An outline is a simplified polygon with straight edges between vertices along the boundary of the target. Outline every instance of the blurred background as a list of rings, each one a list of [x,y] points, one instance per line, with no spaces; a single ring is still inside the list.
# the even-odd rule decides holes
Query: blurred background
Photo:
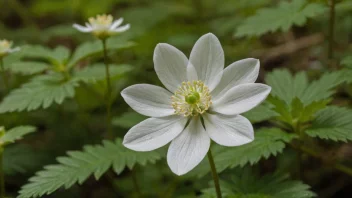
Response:
[[[224,48],[226,65],[240,59],[251,57],[261,59],[261,70],[258,82],[263,82],[266,73],[276,68],[287,68],[293,72],[306,70],[312,79],[327,71],[326,64],[334,64],[337,68],[339,59],[352,52],[352,1],[337,1],[334,48],[334,59],[329,61],[327,48],[329,15],[322,13],[290,28],[257,34],[243,33],[240,27],[245,19],[255,14],[259,9],[277,6],[280,0],[155,0],[23,0],[0,0],[0,38],[14,41],[14,46],[31,45],[42,45],[52,48],[62,45],[68,47],[72,51],[81,43],[96,39],[89,34],[84,34],[71,27],[73,23],[84,24],[88,17],[104,13],[112,15],[116,18],[123,17],[126,23],[131,24],[131,29],[118,37],[135,42],[133,47],[110,53],[111,62],[132,65],[132,70],[114,82],[114,90],[118,93],[123,88],[129,85],[138,83],[161,84],[153,69],[153,50],[158,43],[168,43],[178,48],[188,56],[196,40],[205,33],[212,32],[218,37]],[[28,178],[45,165],[55,163],[55,158],[64,155],[69,150],[80,150],[83,145],[101,143],[105,128],[105,106],[97,96],[83,87],[77,87],[75,98],[67,100],[61,105],[54,105],[47,109],[28,112],[0,114],[0,124],[10,128],[23,123],[38,126],[38,132],[23,140],[18,144],[8,147],[5,154],[6,187],[9,195],[15,195]],[[185,177],[178,178],[169,171],[164,159],[155,165],[149,165],[142,169],[136,167],[140,187],[146,197],[155,197],[155,192],[163,192],[158,197],[190,197],[200,193],[194,190],[207,185],[211,175],[205,176],[209,179],[197,179]],[[85,198],[116,197],[116,188],[121,197],[136,197],[130,176],[131,172],[126,170],[118,178],[102,177],[98,182],[91,178],[81,186],[77,185],[67,190],[61,190],[47,197],[80,197]],[[319,171],[311,170],[308,166],[306,180],[321,197],[351,197],[352,178],[341,174],[329,174],[321,179]],[[116,137],[122,137],[130,127],[145,118],[133,113],[118,94],[116,94],[113,106],[113,130]],[[329,155],[346,155],[352,157],[352,145],[346,143]],[[11,78],[13,89],[28,81],[31,76],[16,75]],[[259,162],[263,172],[276,169],[270,159]],[[336,101],[345,104],[352,104],[345,91]],[[309,0],[318,3],[328,6],[327,0]],[[92,88],[99,93],[99,83]],[[258,126],[267,126],[268,122],[258,123]],[[7,94],[2,90],[1,99]],[[281,17],[279,13],[272,18]],[[325,143],[330,147],[335,148],[329,143]],[[291,158],[288,153],[285,158]],[[114,181],[118,187],[113,187]],[[258,23],[259,29],[262,23]]]

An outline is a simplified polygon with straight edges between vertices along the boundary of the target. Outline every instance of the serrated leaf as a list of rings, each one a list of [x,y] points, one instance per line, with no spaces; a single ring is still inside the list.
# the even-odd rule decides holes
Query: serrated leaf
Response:
[[[317,195],[310,190],[310,186],[302,182],[297,180],[293,180],[289,179],[288,175],[279,173],[270,174],[259,177],[258,174],[254,174],[248,167],[244,169],[237,169],[231,177],[230,181],[221,183],[226,187],[226,191],[227,197],[236,198],[297,198],[309,198],[314,197]],[[212,188],[201,191],[208,197],[215,197],[215,190]]]
[[[31,61],[27,61],[25,62],[18,62],[12,63],[9,67],[9,68],[13,73],[17,73],[25,75],[30,75],[40,73],[46,70],[51,66],[45,63]]]
[[[313,122],[312,127],[305,131],[309,136],[314,137],[336,141],[344,141],[344,142],[352,140],[352,110],[347,108],[342,107],[330,106],[316,113],[315,118]]]
[[[308,105],[315,101],[319,101],[327,99],[335,93],[333,88],[346,81],[342,78],[343,72],[339,71],[335,72],[326,73],[319,79],[312,82],[308,84],[307,76],[305,72],[300,72],[293,76],[288,70],[284,69],[278,69],[268,74],[265,79],[266,83],[272,87],[271,95],[276,97],[280,99],[290,106],[294,98],[300,99],[304,106]]]
[[[47,108],[54,103],[60,104],[67,98],[72,98],[75,92],[74,89],[78,84],[78,82],[74,80],[64,80],[62,76],[57,74],[53,74],[47,75],[38,76],[34,78],[29,82],[23,85],[19,88],[11,91],[9,95],[5,97],[0,105],[0,113],[28,110],[27,111],[35,110],[39,108]]]
[[[93,83],[97,81],[105,80],[106,76],[105,65],[101,63],[100,63],[89,66],[81,70],[75,71],[74,76],[77,80],[83,81],[87,83]],[[110,71],[110,75],[111,79],[114,79],[119,78],[132,70],[132,66],[125,64],[118,65],[112,64],[109,65]]]
[[[216,145],[212,146],[212,150],[214,154],[214,159],[218,173],[228,168],[232,168],[240,166],[242,167],[247,164],[251,165],[256,164],[259,160],[263,158],[267,159],[271,156],[275,156],[283,151],[285,147],[285,143],[289,142],[293,139],[297,137],[295,134],[290,134],[283,131],[277,128],[263,128],[258,130],[255,134],[255,138],[253,142],[241,146],[235,147],[223,147]],[[189,176],[202,176],[206,174],[209,170],[209,164],[206,158],[199,166],[189,173]]]
[[[59,46],[54,49],[47,48],[43,46],[36,45],[32,46],[28,45],[21,48],[21,55],[24,57],[36,59],[42,59],[56,65],[64,65],[69,58],[70,56],[70,51],[67,47]]]
[[[147,117],[142,115],[135,112],[127,112],[118,117],[113,118],[112,122],[113,124],[113,125],[125,128],[130,128],[144,120],[148,118]]]
[[[273,112],[272,108],[269,103],[265,103],[264,101],[264,103],[245,113],[242,115],[244,116],[252,122],[250,123],[255,123],[264,121],[277,116],[279,115],[274,111]]]
[[[35,132],[36,130],[36,128],[32,126],[19,126],[14,128],[13,128],[7,131],[6,131],[4,135],[0,136],[0,146],[2,146],[7,145],[13,143],[17,140],[22,139],[24,135]]]
[[[344,82],[346,81],[343,77],[344,74],[342,70],[339,71],[326,73],[325,73],[317,80],[316,80],[309,84],[310,85],[306,88],[301,96],[299,96],[300,99],[303,103],[305,105],[309,104],[315,101],[318,101],[327,99],[331,97],[335,92],[334,88]]]
[[[74,66],[74,65],[80,61],[89,57],[97,56],[98,55],[103,53],[103,49],[102,42],[99,40],[95,40],[97,41],[83,43],[79,46],[78,46],[68,64],[69,68]],[[134,45],[134,43],[130,41],[120,40],[111,38],[107,40],[107,50],[116,50],[130,47]]]
[[[42,171],[37,172],[35,176],[29,179],[29,183],[23,186],[19,193],[18,198],[40,197],[51,193],[62,187],[68,188],[77,183],[82,184],[87,178],[93,174],[96,179],[99,179],[111,166],[118,175],[127,167],[131,169],[137,164],[144,165],[147,163],[153,163],[161,158],[160,154],[156,151],[148,152],[136,152],[123,147],[121,139],[118,139],[114,142],[105,140],[102,145],[90,146],[85,146],[83,151],[75,151],[67,152],[68,156],[56,158],[59,164],[46,166]]]
[[[270,32],[281,31],[286,31],[294,25],[299,26],[303,26],[306,22],[308,18],[314,17],[322,13],[327,9],[321,4],[313,3],[309,3],[305,0],[296,0],[289,2],[281,1],[277,8],[265,8],[258,10],[255,15],[250,17],[243,22],[237,29],[235,35],[239,37],[244,36],[259,36],[266,33]]]

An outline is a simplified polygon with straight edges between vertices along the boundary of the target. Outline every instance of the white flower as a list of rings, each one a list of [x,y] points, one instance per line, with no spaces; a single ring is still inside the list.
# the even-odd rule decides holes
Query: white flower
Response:
[[[200,163],[210,148],[210,139],[223,146],[238,146],[254,141],[254,132],[251,123],[240,114],[250,110],[262,102],[271,91],[271,87],[263,84],[255,83],[259,72],[259,60],[250,58],[234,62],[224,70],[224,53],[220,43],[216,36],[210,33],[203,36],[198,40],[193,48],[189,59],[179,50],[169,44],[157,44],[154,53],[154,67],[159,78],[167,89],[157,86],[145,84],[133,85],[123,90],[121,94],[130,107],[139,113],[151,117],[131,128],[125,136],[123,143],[126,147],[136,151],[150,151],[171,143],[168,150],[167,159],[168,165],[175,174],[180,175],[187,173]],[[201,120],[201,117],[204,121],[204,127]]]
[[[112,35],[126,31],[130,28],[130,25],[128,24],[121,26],[119,26],[123,23],[123,18],[120,18],[114,21],[113,22],[113,17],[110,15],[102,14],[104,15],[97,15],[96,18],[92,17],[88,18],[89,22],[85,22],[86,27],[78,24],[74,24],[73,27],[82,32],[86,32],[92,33],[99,38],[105,38]]]
[[[12,47],[13,43],[11,41],[5,40],[0,40],[0,58],[1,58],[9,54],[20,50],[20,48],[19,47],[13,48]]]

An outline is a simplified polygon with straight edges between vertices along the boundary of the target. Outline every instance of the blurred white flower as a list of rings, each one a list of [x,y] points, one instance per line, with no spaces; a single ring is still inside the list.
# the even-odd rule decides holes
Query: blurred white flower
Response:
[[[121,26],[122,22],[123,22],[123,18],[120,18],[114,21],[113,22],[113,17],[110,15],[102,14],[104,15],[98,15],[94,18],[95,17],[90,17],[88,22],[85,23],[86,27],[78,24],[74,24],[73,27],[82,32],[91,33],[92,33],[99,38],[105,38],[115,34],[120,33],[126,31],[130,28],[130,25],[128,24]]]
[[[167,156],[168,165],[175,174],[180,175],[187,173],[200,163],[205,156],[209,149],[211,140],[223,146],[239,146],[253,141],[254,137],[253,128],[249,120],[239,114],[250,110],[262,102],[271,91],[271,87],[263,84],[254,83],[258,76],[260,64],[259,60],[251,58],[241,60],[233,63],[224,69],[224,52],[218,39],[214,34],[208,33],[200,38],[193,47],[189,60],[181,51],[168,44],[157,44],[154,53],[154,67],[159,78],[167,89],[157,86],[146,84],[132,85],[121,92],[124,99],[134,110],[141,114],[152,117],[131,128],[125,136],[123,143],[126,147],[136,151],[150,151],[170,143]]]
[[[0,40],[0,58],[1,58],[9,54],[20,50],[20,48],[19,47],[13,48],[12,47],[13,43],[11,41],[5,40]]]

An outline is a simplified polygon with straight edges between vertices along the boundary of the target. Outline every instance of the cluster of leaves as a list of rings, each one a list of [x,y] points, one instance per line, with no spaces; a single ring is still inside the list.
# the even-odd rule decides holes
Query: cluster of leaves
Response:
[[[309,198],[317,196],[310,190],[310,186],[299,181],[295,180],[291,180],[287,174],[280,173],[278,172],[260,177],[247,167],[240,170],[235,170],[233,174],[230,177],[229,181],[221,181],[222,190],[222,194],[227,197],[240,198],[283,198],[281,197],[290,198]],[[204,188],[202,198],[215,198],[216,196],[214,187],[205,189]]]
[[[352,140],[351,110],[345,107],[329,106],[338,85],[352,82],[352,59],[349,55],[340,62],[346,69],[325,74],[309,84],[307,72],[300,72],[293,76],[288,70],[275,70],[267,75],[265,80],[272,88],[272,93],[266,102],[244,115],[254,123],[268,121],[281,128],[263,128],[256,130],[255,139],[252,143],[239,147],[228,148],[215,145],[211,145],[218,173],[230,172],[232,177],[221,184],[224,196],[240,198],[245,197],[249,198],[290,197],[306,198],[314,196],[307,185],[299,181],[289,179],[287,175],[276,173],[261,177],[242,167],[255,165],[261,160],[279,155],[292,140],[299,140],[299,135],[291,132],[303,132],[310,137],[336,141],[344,141]],[[302,26],[327,11],[327,6],[320,1],[307,1],[303,0],[281,1],[269,8],[260,8],[271,5],[272,1],[262,0],[255,1],[239,0],[237,1],[224,1],[214,9],[214,4],[210,1],[194,1],[194,9],[182,2],[167,2],[157,1],[140,5],[138,1],[133,1],[137,6],[125,9],[121,12],[125,19],[133,25],[127,36],[122,35],[108,40],[107,46],[110,53],[135,45],[126,38],[137,38],[140,45],[135,51],[136,55],[145,56],[149,62],[155,43],[162,40],[187,49],[204,29],[204,19],[215,16],[209,24],[214,33],[224,35],[235,30],[235,37],[257,37],[267,33],[279,31],[286,32],[294,26]],[[7,71],[31,79],[15,89],[0,102],[0,113],[29,111],[47,108],[56,104],[62,105],[66,99],[74,97],[83,97],[76,93],[88,84],[90,90],[99,85],[98,92],[103,95],[105,84],[105,69],[103,64],[98,63],[103,51],[100,41],[82,43],[73,51],[66,47],[60,46],[53,49],[37,45],[23,46],[21,52],[5,57],[4,62]],[[81,184],[92,175],[98,179],[111,168],[117,175],[127,168],[131,169],[137,164],[153,163],[163,156],[159,152],[137,153],[124,148],[120,138],[113,142],[104,140],[101,145],[87,146],[81,151],[68,152],[67,156],[57,158],[58,164],[46,166],[33,177],[29,181],[22,189],[19,197],[38,197],[52,193],[61,187],[70,188],[76,183]],[[97,7],[94,1],[86,1],[82,7],[67,0],[58,2],[38,0],[30,4],[30,10],[41,17],[54,12],[67,14],[78,13],[85,17],[104,12],[114,7],[114,0],[102,1]],[[22,147],[7,147],[4,154],[6,160],[4,166],[6,174],[28,171],[37,157],[29,149]],[[46,41],[53,37],[61,36],[65,37],[69,36],[81,41],[86,38],[73,30],[71,23],[57,25],[31,35],[29,29],[13,32],[0,31],[4,34],[9,34],[16,38],[39,38]],[[127,112],[113,119],[114,127],[126,130],[146,118],[133,112]],[[28,133],[33,132],[33,127],[19,127],[10,130],[0,138],[0,144],[8,144]],[[164,26],[163,20],[174,14],[178,20],[181,14],[186,19],[176,21],[192,21],[191,25],[179,24],[160,28],[166,32],[156,34],[152,27],[157,24]],[[133,68],[129,65],[110,64],[111,81],[121,79]],[[253,39],[238,40],[235,47],[230,42],[232,57],[238,56],[237,49],[241,49],[246,55],[253,46]],[[206,158],[196,169],[187,175],[187,179],[207,175],[210,169]],[[338,3],[335,9],[349,11],[350,2]],[[215,197],[214,187],[203,191],[203,197]],[[194,33],[186,32],[179,25],[184,25],[185,29],[196,29]],[[136,62],[143,62],[140,56]],[[238,167],[242,168],[239,173],[236,172]],[[236,8],[236,16],[232,15]],[[230,18],[225,17],[231,12]],[[196,24],[197,19],[202,22]],[[0,22],[0,29],[4,30]],[[149,71],[144,68],[142,72]]]
[[[324,74],[318,79],[309,84],[306,72],[300,72],[293,76],[288,70],[276,70],[267,75],[265,80],[272,88],[271,94],[266,103],[247,113],[250,119],[254,116],[258,116],[260,121],[266,120],[274,118],[281,122],[280,126],[297,132],[299,126],[303,130],[307,129],[307,134],[313,137],[317,137],[339,141],[343,141],[350,140],[351,126],[346,122],[352,115],[350,110],[345,108],[339,107],[327,106],[336,90],[336,86],[349,81],[344,76],[344,70]],[[313,121],[313,126],[306,125]],[[259,119],[254,117],[254,119]]]
[[[65,99],[74,97],[75,93],[75,88],[79,86],[79,82],[90,83],[94,83],[105,80],[105,69],[103,64],[97,64],[91,65],[79,70],[73,70],[73,67],[83,60],[94,58],[103,53],[102,44],[98,41],[88,42],[79,45],[71,57],[69,49],[61,46],[52,50],[41,46],[27,46],[23,48],[21,53],[10,56],[5,58],[5,63],[10,71],[26,75],[39,74],[35,76],[28,82],[24,84],[19,88],[14,90],[7,96],[3,100],[0,104],[0,113],[19,111],[28,111],[35,110],[39,108],[49,108],[53,103],[62,104]],[[126,73],[132,70],[130,65],[111,65],[111,79],[115,80],[121,77]],[[107,49],[111,51],[133,46],[132,42],[114,39],[110,39],[107,43]],[[32,61],[26,61],[27,58]]]
[[[294,25],[299,26],[306,24],[308,18],[311,18],[323,13],[327,9],[324,5],[316,3],[309,3],[305,0],[295,0],[290,2],[282,1],[280,3],[277,7],[273,8],[265,8],[258,10],[256,14],[244,20],[242,24],[237,28],[235,35],[239,37],[244,36],[259,36],[266,33],[270,32],[274,32],[280,30],[284,32],[288,30]]]
[[[238,147],[224,147],[217,145],[213,145],[212,150],[214,154],[214,160],[217,167],[217,171],[221,172],[229,168],[242,167],[248,164],[251,165],[255,164],[261,159],[267,159],[271,156],[276,156],[280,153],[282,153],[287,143],[288,143],[293,139],[297,137],[296,134],[288,134],[277,128],[262,128],[256,131],[254,141],[248,144]],[[207,159],[204,159],[202,163],[187,175],[192,176],[203,176],[209,172],[209,167]]]
[[[160,152],[156,151],[143,153],[131,151],[123,146],[121,139],[117,139],[114,142],[105,140],[102,145],[90,146],[85,146],[83,151],[72,151],[68,152],[66,157],[58,157],[57,160],[60,164],[44,166],[44,170],[37,172],[35,176],[29,179],[30,183],[22,187],[19,198],[39,197],[46,194],[50,194],[61,187],[69,188],[76,183],[81,184],[92,175],[98,180],[111,166],[116,174],[120,174],[127,166],[131,170],[137,163],[143,166],[147,163],[153,163],[161,158]]]

